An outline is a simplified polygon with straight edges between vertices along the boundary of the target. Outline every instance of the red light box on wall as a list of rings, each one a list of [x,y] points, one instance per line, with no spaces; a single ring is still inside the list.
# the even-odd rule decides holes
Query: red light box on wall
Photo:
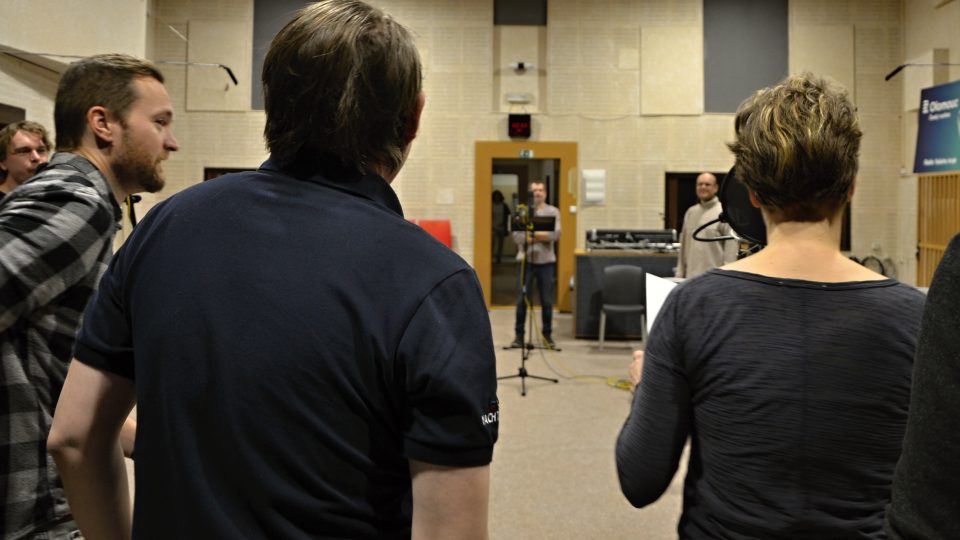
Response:
[[[508,119],[508,136],[511,138],[521,138],[526,139],[531,136],[531,114],[509,114]]]

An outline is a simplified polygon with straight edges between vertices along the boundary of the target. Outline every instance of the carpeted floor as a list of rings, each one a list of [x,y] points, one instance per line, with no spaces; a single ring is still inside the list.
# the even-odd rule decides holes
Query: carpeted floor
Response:
[[[569,314],[557,314],[555,319],[553,336],[561,352],[533,350],[525,364],[528,374],[560,379],[558,384],[526,377],[526,396],[521,396],[521,378],[504,379],[499,382],[498,393],[501,404],[500,439],[495,449],[491,473],[490,535],[492,539],[674,539],[681,506],[683,467],[665,494],[654,504],[643,509],[634,509],[621,494],[614,465],[614,448],[616,437],[628,411],[631,393],[609,385],[625,377],[632,349],[643,344],[623,341],[608,341],[603,351],[597,351],[596,342],[573,339],[573,320]],[[502,350],[513,338],[513,310],[499,309],[490,312],[498,359],[498,375],[505,376],[517,374],[522,362],[520,349]]]

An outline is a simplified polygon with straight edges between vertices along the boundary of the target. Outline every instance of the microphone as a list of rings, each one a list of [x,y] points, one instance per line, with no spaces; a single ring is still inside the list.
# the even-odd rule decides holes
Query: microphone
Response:
[[[938,66],[960,66],[960,64],[956,63],[905,63],[898,66],[885,76],[885,81],[888,81],[896,75],[906,67],[915,66],[929,66],[933,67]]]
[[[895,68],[889,73],[885,76],[885,81],[888,81],[897,74],[905,68],[908,64],[901,64]]]
[[[519,193],[513,193],[512,198],[512,203],[514,211],[512,220],[511,221],[511,230],[515,231],[524,230],[528,221],[528,206],[520,203]]]

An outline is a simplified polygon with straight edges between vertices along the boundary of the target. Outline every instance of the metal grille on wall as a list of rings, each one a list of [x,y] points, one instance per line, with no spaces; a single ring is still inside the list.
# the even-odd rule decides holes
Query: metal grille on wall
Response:
[[[953,172],[949,174],[929,175],[920,175],[918,183],[919,194],[918,225],[918,241],[919,257],[917,271],[917,286],[928,287],[951,238],[960,231],[960,173]]]

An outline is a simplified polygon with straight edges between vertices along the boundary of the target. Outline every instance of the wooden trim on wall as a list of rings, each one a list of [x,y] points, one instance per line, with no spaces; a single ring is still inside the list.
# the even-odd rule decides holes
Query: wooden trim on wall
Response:
[[[921,175],[918,180],[918,248],[919,258],[917,266],[917,286],[928,287],[951,238],[960,231],[960,172],[952,172],[947,174]]]

